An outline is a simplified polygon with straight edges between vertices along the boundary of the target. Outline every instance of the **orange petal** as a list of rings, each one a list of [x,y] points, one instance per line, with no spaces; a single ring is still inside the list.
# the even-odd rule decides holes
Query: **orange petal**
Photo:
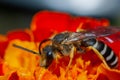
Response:
[[[36,67],[35,74],[35,79],[38,80],[49,80],[47,79],[52,80],[58,80],[57,76],[53,74],[49,71],[46,69],[38,67],[37,69]]]
[[[0,42],[5,41],[7,41],[7,37],[4,35],[0,35]]]
[[[12,44],[17,44],[18,45],[34,51],[37,51],[37,48],[35,43],[34,42],[30,42],[17,40],[12,40],[14,41],[11,41],[6,50],[5,57],[4,55],[5,62],[11,67],[19,69],[18,70],[22,68],[31,72],[32,74],[34,71],[35,68],[37,68],[35,67],[39,65],[39,56],[37,54],[33,54],[29,52],[23,50],[12,46],[14,45]]]

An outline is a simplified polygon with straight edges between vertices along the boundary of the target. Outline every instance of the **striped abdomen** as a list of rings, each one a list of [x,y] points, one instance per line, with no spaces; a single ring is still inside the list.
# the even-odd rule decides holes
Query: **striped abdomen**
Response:
[[[88,47],[91,46],[97,50],[104,58],[107,64],[110,68],[113,68],[117,66],[118,62],[118,58],[115,54],[113,50],[107,45],[101,41],[97,40],[98,39],[90,38],[92,39],[87,39],[82,41],[82,46]]]

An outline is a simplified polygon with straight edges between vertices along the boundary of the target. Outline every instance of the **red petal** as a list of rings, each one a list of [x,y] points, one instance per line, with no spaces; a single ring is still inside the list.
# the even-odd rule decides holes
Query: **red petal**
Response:
[[[67,28],[69,24],[70,19],[71,19],[70,15],[69,15],[65,13],[55,12],[45,11],[41,11],[43,12],[38,12],[33,18],[32,22],[31,23],[31,30],[34,31],[34,34],[37,40],[37,38],[39,39],[36,41],[42,40],[40,39],[39,38],[44,36],[45,37],[47,38],[49,36],[47,35],[56,32],[54,31],[60,32],[65,31]]]
[[[25,41],[31,41],[31,37],[28,33],[23,30],[15,30],[10,32],[7,34],[7,36],[9,41],[15,39],[17,39]]]
[[[53,33],[51,33],[45,30],[43,31],[44,30],[40,31],[42,30],[37,30],[33,31],[33,33],[35,42],[39,42],[50,37]]]
[[[77,27],[79,29],[94,29],[101,26],[109,26],[109,21],[106,19],[97,19],[90,17],[75,17],[71,20],[68,30],[72,31],[76,31]]]
[[[108,80],[120,80],[120,71],[116,69],[109,69],[107,68],[103,65],[99,66],[98,69],[99,73],[102,73],[103,74],[105,79]],[[103,79],[97,79],[100,80],[105,80]],[[99,77],[98,76],[98,78],[99,78]]]
[[[83,26],[82,25],[90,20],[91,20],[91,18],[85,17],[74,17],[71,21],[69,25],[69,26],[68,30],[72,31],[76,31],[76,30],[79,25]],[[80,28],[82,28],[81,26]]]
[[[52,73],[57,75],[58,77],[60,74],[60,67],[65,68],[67,67],[69,61],[69,57],[65,57],[67,56],[63,57],[60,59],[59,58],[57,62],[54,60],[50,66],[49,65],[48,70],[50,70]]]
[[[18,76],[17,72],[13,72],[10,76],[8,80],[19,80],[19,76]]]
[[[107,78],[108,77],[103,74],[99,74],[98,78],[95,80],[110,80]]]
[[[4,57],[5,49],[6,49],[8,45],[8,41],[2,41],[4,42],[0,42],[0,57],[3,58]]]
[[[3,70],[3,62],[1,58],[0,61],[0,76],[3,75],[4,75]]]
[[[67,13],[53,12],[47,11],[44,11],[37,13],[33,18],[31,26],[31,27],[33,31],[33,27],[32,27],[34,24],[35,30],[39,30],[38,29],[42,31],[43,29],[43,31],[46,30],[50,31],[55,30],[59,32],[60,30],[60,32],[65,30],[69,23],[70,17],[71,19],[70,15],[66,14]]]
[[[110,24],[110,23],[108,19],[102,18],[100,22],[101,22],[102,26],[109,26]]]
[[[94,29],[98,27],[105,26],[103,25],[102,24],[100,21],[100,20],[95,19],[91,19],[89,22],[85,22],[82,27],[84,29]]]

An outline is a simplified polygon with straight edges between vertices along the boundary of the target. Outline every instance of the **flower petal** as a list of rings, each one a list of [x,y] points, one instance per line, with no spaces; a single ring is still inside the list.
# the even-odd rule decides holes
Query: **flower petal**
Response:
[[[31,24],[31,29],[33,32],[35,36],[36,41],[41,41],[41,37],[42,39],[47,38],[56,31],[59,32],[65,31],[67,29],[70,19],[71,18],[69,14],[65,13],[58,12],[44,11],[40,11],[42,12],[38,12],[33,18]]]
[[[57,76],[53,74],[49,71],[46,69],[39,67],[37,69],[36,67],[35,74],[35,79],[38,80],[49,80],[47,79],[52,80],[58,80]]]
[[[8,40],[6,36],[2,35],[0,35],[0,58],[3,58],[5,52],[5,48],[6,49],[8,44]]]
[[[17,72],[13,72],[10,76],[8,80],[19,80],[19,76],[18,76]]]
[[[23,68],[24,69],[30,71],[32,73],[33,73],[37,65],[38,67],[39,64],[39,55],[31,53],[15,47],[13,47],[13,44],[17,44],[18,45],[29,49],[35,51],[37,50],[37,48],[35,44],[36,43],[31,42],[16,40],[12,40],[14,41],[11,41],[6,50],[5,56],[4,57],[5,61],[7,64],[9,66],[13,68],[17,68],[18,70]],[[6,71],[3,72],[6,73]]]
[[[106,68],[102,63],[101,66],[98,67],[98,74],[99,72],[101,76],[101,72],[104,76],[107,76],[105,77],[109,80],[120,80],[120,76],[119,78],[120,74],[120,70],[114,69],[110,69]],[[98,78],[99,78],[99,77],[98,76]]]
[[[3,58],[5,53],[5,51],[7,47],[9,42],[7,41],[3,41],[1,42],[0,40],[0,58]]]
[[[8,32],[7,37],[9,42],[10,41],[16,39],[18,39],[24,41],[31,41],[31,36],[27,31],[23,30],[16,30]]]
[[[101,73],[101,75],[100,73],[96,80],[109,80],[108,77]]]
[[[3,61],[0,57],[0,76],[3,76],[4,75],[3,70]]]
[[[79,25],[77,29],[77,30],[81,29],[90,30],[95,29],[101,27],[106,27],[110,25],[108,20],[106,19],[97,19],[90,17],[83,17],[81,20],[81,17],[77,17],[79,18],[76,18],[76,22],[80,24]]]

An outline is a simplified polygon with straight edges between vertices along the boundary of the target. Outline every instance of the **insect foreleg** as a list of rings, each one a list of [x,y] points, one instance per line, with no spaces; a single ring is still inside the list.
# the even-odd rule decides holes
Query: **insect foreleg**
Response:
[[[70,60],[67,66],[66,73],[66,75],[68,71],[72,62],[74,56],[75,50],[76,52],[76,48],[74,46],[71,51],[69,56],[70,58]]]

